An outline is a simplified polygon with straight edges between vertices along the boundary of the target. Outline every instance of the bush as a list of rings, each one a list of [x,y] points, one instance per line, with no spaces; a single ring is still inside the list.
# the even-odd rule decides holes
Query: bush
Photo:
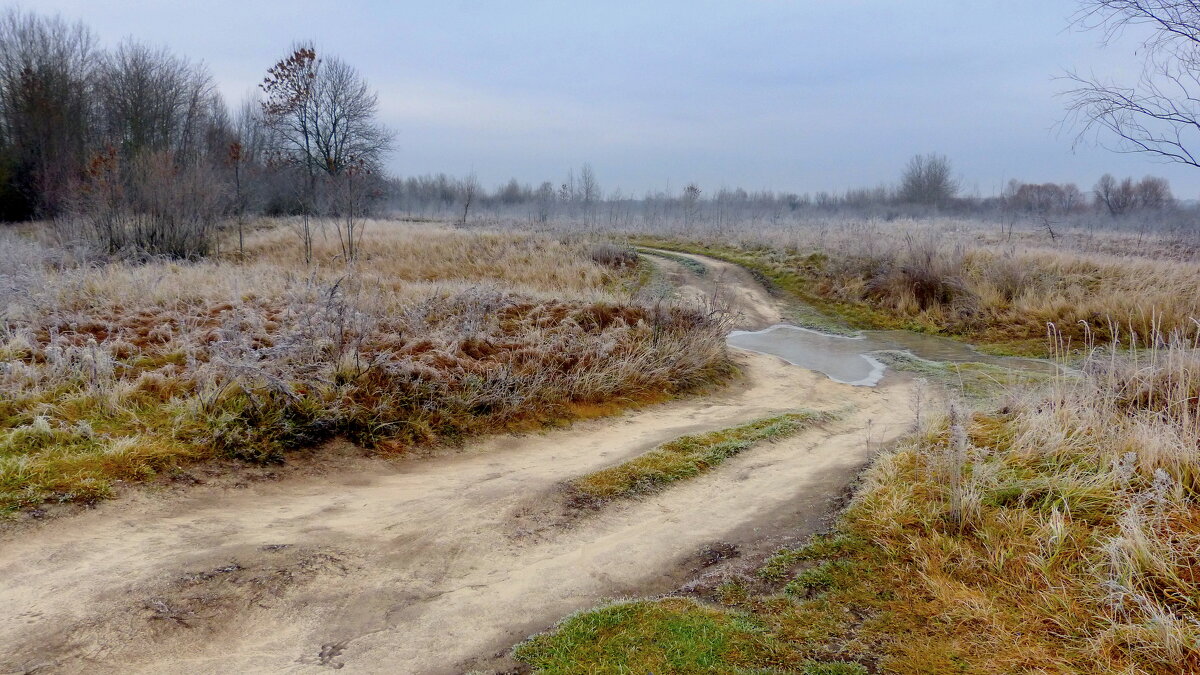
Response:
[[[603,243],[592,248],[591,257],[594,262],[617,270],[635,267],[638,262],[638,254],[631,248],[608,243]]]
[[[86,241],[101,250],[111,254],[132,252],[186,259],[208,254],[219,222],[228,207],[226,189],[213,170],[201,165],[179,165],[171,153],[157,152],[144,154],[123,167],[115,151],[111,148],[95,157],[89,167],[88,178],[67,214],[56,222],[60,237]]]

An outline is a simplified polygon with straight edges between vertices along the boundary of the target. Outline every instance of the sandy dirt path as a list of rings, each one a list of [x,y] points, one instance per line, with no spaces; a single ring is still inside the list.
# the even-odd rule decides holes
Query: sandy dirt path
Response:
[[[737,265],[720,260],[696,255],[646,248],[645,251],[658,252],[672,257],[649,256],[651,260],[664,276],[669,284],[682,299],[694,302],[704,302],[714,297],[717,303],[728,308],[733,317],[733,327],[740,330],[756,330],[782,323],[782,303],[768,293],[749,271]],[[707,271],[703,276],[697,275],[670,257],[689,259],[703,265]]]
[[[232,489],[200,487],[170,496],[145,492],[101,505],[83,514],[7,532],[0,541],[0,672],[319,672],[337,668],[366,673],[459,673],[567,614],[611,597],[662,592],[677,587],[694,568],[697,552],[716,542],[749,543],[774,530],[815,527],[879,443],[894,439],[909,426],[910,385],[900,378],[873,389],[848,387],[762,354],[738,354],[744,377],[712,396],[674,402],[541,434],[491,437],[452,454],[421,460],[360,463],[357,469]],[[847,411],[843,420],[741,454],[708,474],[645,499],[614,505],[560,527],[551,519],[560,481],[630,458],[679,435],[720,428],[799,407]],[[771,322],[769,296],[753,287],[742,296],[760,299],[758,321]]]

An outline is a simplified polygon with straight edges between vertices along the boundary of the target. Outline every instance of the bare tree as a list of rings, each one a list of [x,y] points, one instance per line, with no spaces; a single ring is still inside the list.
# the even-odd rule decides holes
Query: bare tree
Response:
[[[15,219],[40,214],[53,216],[64,209],[75,184],[80,180],[92,138],[93,86],[99,55],[93,34],[80,23],[70,24],[58,17],[48,18],[10,8],[0,15],[0,191],[0,218]]]
[[[463,212],[461,220],[462,226],[467,224],[470,209],[480,192],[480,186],[476,176],[473,172],[459,182],[459,188],[460,197],[463,205]]]
[[[553,184],[549,181],[544,181],[537,190],[534,197],[536,201],[537,215],[537,219],[539,223],[544,223],[548,222],[553,206],[556,200],[556,194]]]
[[[245,211],[245,201],[242,187],[243,183],[242,178],[245,156],[244,149],[240,141],[235,140],[229,144],[228,155],[228,162],[232,168],[234,176],[234,209],[237,221],[239,256],[244,256],[244,233]]]
[[[317,114],[315,100],[315,85],[320,64],[313,46],[304,44],[296,47],[291,54],[268,69],[268,75],[260,85],[265,97],[261,103],[265,120],[272,130],[278,143],[273,155],[273,161],[300,170],[303,182],[300,192],[301,220],[299,231],[306,263],[312,263],[314,233],[312,219],[315,203],[316,181],[316,168],[314,119]]]
[[[700,201],[702,193],[701,189],[695,182],[691,182],[684,188],[681,200],[684,213],[684,224],[688,226],[692,225],[698,217],[700,206]]]
[[[1162,210],[1171,208],[1176,204],[1168,180],[1159,177],[1146,176],[1134,186],[1136,208],[1148,210]]]
[[[1065,93],[1069,101],[1069,121],[1079,129],[1077,143],[1094,134],[1101,142],[1112,141],[1107,147],[1118,152],[1145,153],[1173,162],[1200,167],[1200,158],[1193,154],[1200,139],[1200,3],[1189,0],[1083,0],[1082,8],[1075,18],[1076,26],[1102,32],[1104,44],[1109,44],[1128,27],[1146,28],[1149,32],[1142,43],[1144,58],[1142,73],[1137,82],[1120,84],[1072,73],[1066,78],[1076,86]]]
[[[123,161],[132,161],[144,153],[170,152],[179,163],[190,164],[203,158],[209,149],[207,143],[211,126],[225,123],[224,107],[211,76],[204,66],[172,54],[164,48],[155,48],[128,40],[106,57],[98,83],[101,126],[105,139],[119,150]]]
[[[909,162],[902,176],[899,194],[899,198],[908,203],[935,206],[945,205],[957,195],[959,187],[958,182],[953,178],[951,165],[948,159],[941,155],[932,153],[925,155],[916,155]]]
[[[313,233],[309,218],[316,208],[317,175],[322,174],[336,182],[352,166],[359,175],[377,170],[391,142],[392,135],[376,121],[378,98],[356,69],[335,57],[325,60],[319,59],[311,43],[297,46],[292,54],[273,66],[261,86],[266,95],[263,106],[267,122],[276,133],[280,144],[279,155],[284,161],[302,169],[306,184],[301,235],[305,246],[306,261],[311,262]],[[355,251],[354,241],[342,240],[344,251]],[[349,236],[343,229],[340,236]]]
[[[601,199],[601,189],[593,169],[589,163],[584,163],[581,168],[579,180],[579,190],[580,200],[586,207],[590,207]]]
[[[393,135],[377,121],[378,97],[355,68],[336,57],[331,57],[319,66],[315,87],[316,116],[313,120],[314,146],[317,153],[317,165],[329,175],[337,175],[351,166],[376,168],[391,145]]]
[[[1136,210],[1161,210],[1173,207],[1175,203],[1168,180],[1148,175],[1136,183],[1129,177],[1119,181],[1110,174],[1105,174],[1096,184],[1094,191],[1097,208],[1102,208],[1114,217],[1123,215]]]
[[[1098,204],[1103,206],[1112,216],[1120,216],[1129,211],[1134,206],[1134,188],[1132,180],[1127,178],[1119,182],[1110,174],[1105,174],[1097,183],[1094,191]]]
[[[351,261],[357,259],[361,246],[361,242],[365,229],[365,221],[380,193],[378,180],[374,170],[365,160],[343,168],[338,174],[328,177],[332,186],[333,202],[336,217],[335,222],[344,260]]]

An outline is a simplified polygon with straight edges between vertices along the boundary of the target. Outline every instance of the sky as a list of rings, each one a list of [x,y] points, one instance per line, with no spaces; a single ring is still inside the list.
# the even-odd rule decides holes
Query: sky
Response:
[[[35,0],[18,6],[85,22],[108,47],[130,37],[206,62],[231,106],[252,92],[268,68],[297,40],[313,40],[320,52],[337,55],[356,66],[379,93],[381,121],[397,133],[389,168],[399,175],[473,172],[489,187],[514,177],[523,182],[562,181],[568,169],[589,162],[604,189],[634,195],[696,183],[709,193],[723,186],[814,193],[894,183],[912,154],[934,152],[948,156],[966,192],[993,195],[1009,180],[1073,182],[1088,190],[1101,174],[1167,177],[1179,198],[1200,198],[1200,171],[1076,142],[1076,131],[1064,126],[1063,76],[1070,70],[1121,80],[1135,79],[1142,66],[1132,39],[1102,48],[1099,34],[1071,28],[1077,0],[809,0],[643,1],[427,0],[420,2],[377,0]]]

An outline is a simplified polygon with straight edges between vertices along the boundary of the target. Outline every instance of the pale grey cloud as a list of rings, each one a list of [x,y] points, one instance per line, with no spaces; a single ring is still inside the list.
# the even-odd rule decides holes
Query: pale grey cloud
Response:
[[[802,191],[833,190],[892,181],[908,156],[934,150],[951,156],[966,184],[988,194],[1010,179],[1076,181],[1087,189],[1101,173],[1165,175],[1183,197],[1200,196],[1200,172],[1088,147],[1072,151],[1072,135],[1056,128],[1064,113],[1055,78],[1071,68],[1129,78],[1139,69],[1130,43],[1101,51],[1097,35],[1068,30],[1074,0],[882,1],[582,2],[460,0],[447,2],[216,0],[202,3],[160,0],[41,0],[24,6],[85,20],[110,44],[126,36],[163,44],[209,64],[231,102],[253,89],[264,71],[296,39],[310,38],[358,66],[380,91],[384,121],[398,131],[398,149],[391,166],[400,173],[476,171],[483,181],[559,179],[570,166],[591,161],[605,186],[636,192],[695,180],[706,186],[733,185]]]

